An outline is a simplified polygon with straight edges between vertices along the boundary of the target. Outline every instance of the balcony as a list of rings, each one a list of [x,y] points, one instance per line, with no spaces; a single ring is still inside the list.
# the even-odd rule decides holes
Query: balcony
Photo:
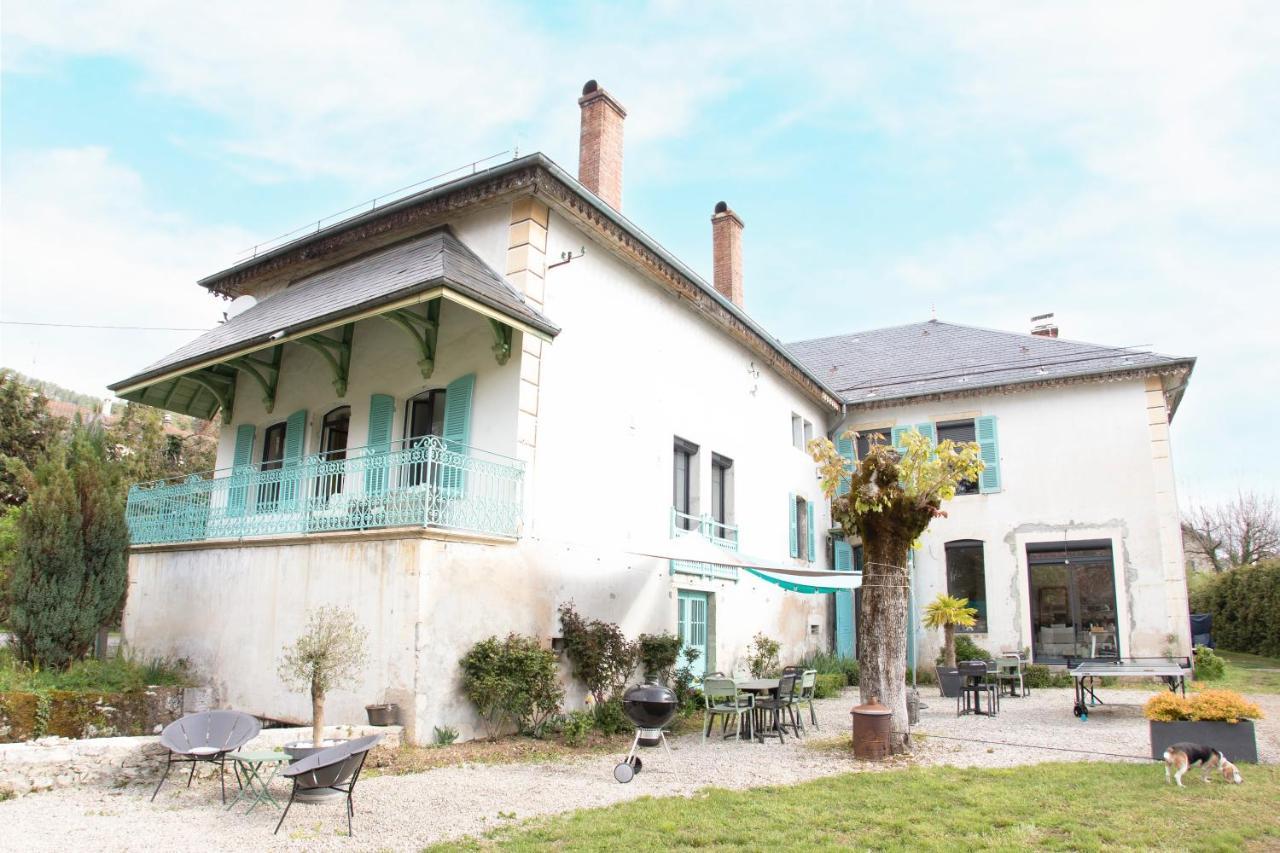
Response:
[[[246,466],[131,486],[125,513],[133,545],[186,542],[411,526],[443,529],[514,538],[519,534],[522,511],[524,462],[430,436],[377,447],[349,448],[344,452],[309,456],[293,462]]]
[[[735,551],[739,550],[739,530],[737,526],[715,521],[711,515],[695,516],[680,512],[672,507],[670,513],[670,528],[671,538],[697,533],[712,543],[725,549]],[[670,570],[672,574],[687,574],[709,579],[738,580],[739,572],[736,567],[681,560],[670,560]]]

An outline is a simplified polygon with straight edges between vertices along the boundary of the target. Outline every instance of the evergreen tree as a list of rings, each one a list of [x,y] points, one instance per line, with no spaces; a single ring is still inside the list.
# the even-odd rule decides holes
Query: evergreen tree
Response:
[[[100,428],[75,423],[66,449],[57,447],[36,470],[34,487],[18,523],[18,551],[10,587],[10,620],[22,659],[48,667],[62,667],[84,656],[93,643],[98,627],[113,624],[122,606],[126,584],[128,537],[118,471],[108,457],[105,438]]]
[[[65,420],[51,415],[48,410],[48,400],[42,393],[24,383],[18,375],[8,370],[0,370],[0,502],[17,507],[26,502],[31,473],[66,426]]]

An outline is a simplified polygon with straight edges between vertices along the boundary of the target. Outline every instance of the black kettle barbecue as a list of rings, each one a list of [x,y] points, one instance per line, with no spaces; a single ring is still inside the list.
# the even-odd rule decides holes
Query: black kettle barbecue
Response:
[[[621,783],[628,783],[641,770],[643,763],[636,753],[638,748],[663,746],[670,758],[670,751],[662,728],[670,723],[677,713],[677,702],[675,694],[671,689],[658,684],[655,679],[650,679],[645,684],[633,686],[624,693],[622,702],[624,713],[636,727],[636,732],[630,752],[624,761],[614,767],[614,778]]]

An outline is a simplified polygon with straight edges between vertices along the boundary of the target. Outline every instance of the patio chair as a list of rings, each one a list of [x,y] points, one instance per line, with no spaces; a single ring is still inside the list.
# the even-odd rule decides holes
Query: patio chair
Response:
[[[1023,676],[1023,663],[1020,653],[1004,653],[996,662],[996,678],[999,692],[1003,693],[1005,685],[1009,687],[1009,695],[1014,697],[1030,695]]]
[[[960,661],[958,665],[959,672],[963,679],[960,692],[957,698],[957,716],[971,712],[993,716],[998,713],[999,695],[995,679],[996,671],[993,661]],[[984,693],[988,698],[988,709],[985,713],[981,711],[981,698]]]
[[[706,678],[703,684],[703,691],[705,707],[703,742],[705,743],[717,716],[722,717],[722,733],[726,731],[731,718],[735,725],[734,737],[740,740],[744,721],[747,727],[748,739],[752,737],[752,714],[755,698],[752,694],[739,690],[733,680],[722,678]]]
[[[819,728],[814,704],[817,670],[806,670],[801,674],[800,691],[796,702],[801,718],[803,718],[803,706],[807,705],[811,721],[815,728]]]
[[[250,714],[230,710],[214,710],[188,715],[168,725],[161,733],[160,742],[169,751],[164,772],[152,794],[151,801],[155,798],[174,764],[191,763],[187,787],[191,785],[197,762],[218,763],[222,794],[222,800],[225,804],[225,763],[227,754],[237,750],[258,735],[261,729],[261,722]]]
[[[273,833],[278,832],[296,797],[300,792],[309,791],[330,790],[345,794],[349,838],[353,835],[352,820],[354,811],[353,802],[353,791],[369,751],[382,739],[383,735],[378,734],[352,740],[320,751],[298,761],[281,772],[284,777],[292,779],[293,785],[289,800]]]
[[[781,677],[776,696],[755,700],[755,708],[762,718],[761,723],[757,728],[757,737],[763,743],[765,737],[777,736],[781,743],[785,743],[784,729],[790,725],[795,731],[795,724],[789,720],[793,710],[793,697],[797,676],[790,674],[786,674]]]

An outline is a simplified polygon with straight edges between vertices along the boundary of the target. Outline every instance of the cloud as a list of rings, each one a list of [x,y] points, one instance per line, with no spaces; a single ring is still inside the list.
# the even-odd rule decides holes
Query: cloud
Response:
[[[116,163],[99,147],[16,153],[6,165],[2,219],[4,242],[0,315],[7,320],[88,324],[209,328],[218,320],[225,305],[195,285],[195,281],[249,241],[239,229],[202,226],[155,204],[140,175]],[[126,377],[197,335],[193,332],[152,332],[1,326],[0,364],[88,393],[105,394],[105,385]]]

